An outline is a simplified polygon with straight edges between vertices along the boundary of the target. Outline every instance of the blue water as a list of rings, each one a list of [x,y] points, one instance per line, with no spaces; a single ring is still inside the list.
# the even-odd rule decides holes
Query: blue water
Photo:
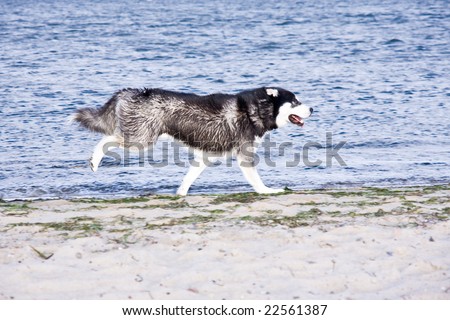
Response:
[[[379,186],[424,185],[450,182],[450,5],[448,1],[354,1],[159,1],[26,1],[2,0],[0,6],[0,195],[3,199],[94,196],[117,196],[175,192],[186,171],[169,152],[168,165],[157,167],[164,161],[164,146],[160,142],[155,150],[156,160],[150,163],[147,156],[140,167],[137,154],[124,159],[106,158],[96,174],[90,171],[87,161],[100,136],[67,124],[67,118],[76,108],[102,105],[114,91],[124,87],[157,87],[201,94],[216,92],[232,93],[264,85],[281,86],[297,93],[303,102],[316,110],[303,129],[292,125],[271,133],[270,140],[277,143],[292,142],[283,153],[281,149],[261,150],[258,155],[271,154],[275,169],[263,162],[258,166],[263,180],[272,187],[288,186],[292,189],[353,186]],[[224,164],[208,169],[192,186],[191,193],[208,193],[252,191],[233,161],[230,167]],[[318,143],[322,147],[309,149],[309,162],[323,161],[312,166],[292,159],[312,143]],[[325,154],[340,142],[346,142],[338,153],[346,165],[340,165],[334,158],[327,166]],[[326,145],[327,132],[332,134],[332,144]]]

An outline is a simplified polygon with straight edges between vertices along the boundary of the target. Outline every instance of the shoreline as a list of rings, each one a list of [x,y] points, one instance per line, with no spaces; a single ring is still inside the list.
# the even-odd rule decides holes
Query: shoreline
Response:
[[[382,189],[388,189],[393,190],[421,188],[437,188],[450,186],[450,183],[444,182],[437,182],[433,183],[429,183],[405,185],[405,184],[374,185],[366,186],[356,184],[346,185],[335,185],[306,188],[302,189],[292,189],[288,187],[284,187],[286,193],[319,192],[346,190],[359,190]],[[0,203],[5,202],[33,202],[40,201],[63,200],[69,200],[67,201],[88,199],[109,200],[129,198],[134,198],[158,196],[178,196],[174,193],[169,193],[163,192],[165,193],[119,194],[108,194],[98,195],[94,194],[76,195],[65,197],[58,196],[38,197],[0,198]],[[248,193],[248,194],[255,193],[250,187],[248,191],[234,191],[217,193],[191,192],[186,196],[217,196],[222,195]],[[275,196],[278,194],[271,194]]]
[[[0,202],[0,270],[3,279],[0,283],[0,299],[450,299],[450,258],[447,253],[450,244],[450,185],[393,188],[349,188],[291,191],[277,195],[261,195],[253,193],[235,193],[215,195],[189,195],[185,197],[161,195],[108,199],[90,198]]]

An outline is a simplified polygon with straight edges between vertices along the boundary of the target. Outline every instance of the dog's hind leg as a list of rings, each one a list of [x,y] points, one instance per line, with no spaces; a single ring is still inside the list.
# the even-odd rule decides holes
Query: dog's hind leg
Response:
[[[195,153],[194,163],[191,164],[188,171],[176,193],[177,195],[181,195],[183,196],[187,195],[187,193],[189,189],[192,184],[199,176],[204,170],[207,166],[204,160],[200,155],[200,154]]]
[[[118,147],[120,146],[120,140],[118,137],[114,136],[104,136],[100,141],[95,147],[93,151],[92,155],[89,161],[90,165],[91,168],[93,172],[96,172],[101,161],[103,157],[109,149],[109,148]]]
[[[265,186],[258,173],[255,166],[253,159],[238,153],[237,158],[238,164],[244,176],[257,193],[267,194],[284,192],[284,189],[275,189]]]

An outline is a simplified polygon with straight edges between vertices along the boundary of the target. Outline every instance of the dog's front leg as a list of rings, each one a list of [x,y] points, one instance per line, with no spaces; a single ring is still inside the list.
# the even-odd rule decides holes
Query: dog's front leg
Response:
[[[267,194],[284,192],[284,189],[276,189],[265,186],[260,177],[256,169],[254,162],[253,157],[245,156],[242,154],[238,154],[237,157],[238,164],[243,173],[244,176],[247,180],[250,183],[257,193]]]
[[[187,195],[189,189],[192,184],[204,170],[207,166],[203,160],[204,159],[198,159],[198,157],[196,157],[194,162],[190,165],[188,172],[184,178],[181,184],[176,193],[177,195],[181,195],[183,196]]]

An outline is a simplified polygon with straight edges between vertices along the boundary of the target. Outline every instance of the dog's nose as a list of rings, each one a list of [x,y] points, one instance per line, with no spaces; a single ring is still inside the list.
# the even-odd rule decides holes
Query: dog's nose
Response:
[[[313,112],[313,108],[311,106],[310,109],[309,108],[311,115]]]

